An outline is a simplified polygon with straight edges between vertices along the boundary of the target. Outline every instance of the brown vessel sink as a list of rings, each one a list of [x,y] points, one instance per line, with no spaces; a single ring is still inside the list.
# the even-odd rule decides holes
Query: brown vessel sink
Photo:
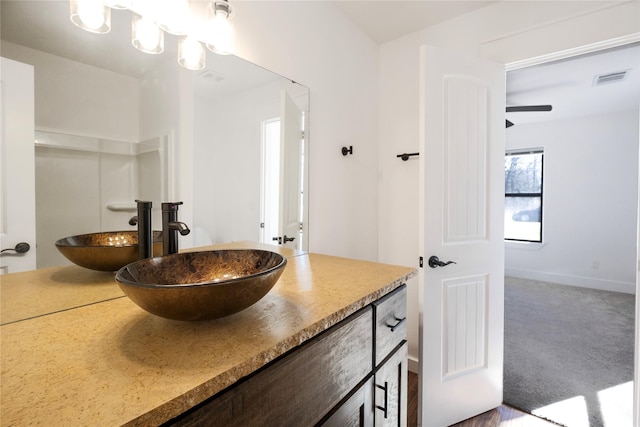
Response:
[[[137,261],[125,266],[116,273],[116,280],[123,291],[133,302],[150,313],[173,320],[205,320],[223,317],[240,311],[254,304],[266,295],[276,283],[284,269],[287,261],[285,257],[277,253],[258,249],[236,249],[180,253]]]
[[[55,242],[57,249],[70,261],[79,266],[94,270],[105,271],[116,271],[126,265],[138,259],[139,254],[138,245],[138,231],[110,231],[78,235],[64,238]],[[153,253],[158,256],[162,254],[162,231],[153,231]]]

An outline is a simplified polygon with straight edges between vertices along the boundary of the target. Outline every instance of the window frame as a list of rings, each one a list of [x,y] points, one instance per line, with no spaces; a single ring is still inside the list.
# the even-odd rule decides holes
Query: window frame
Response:
[[[516,239],[504,237],[505,242],[519,242],[526,243],[543,244],[544,216],[544,157],[545,157],[543,148],[533,148],[529,149],[521,149],[509,150],[505,152],[505,160],[510,156],[526,155],[537,154],[541,154],[540,183],[540,193],[507,193],[506,188],[506,181],[505,184],[505,203],[508,198],[539,198],[540,202],[540,236],[539,240]],[[505,210],[506,208],[506,202],[505,204]]]

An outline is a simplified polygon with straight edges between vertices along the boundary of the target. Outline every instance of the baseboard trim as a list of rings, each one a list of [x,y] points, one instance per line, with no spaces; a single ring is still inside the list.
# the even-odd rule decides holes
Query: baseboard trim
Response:
[[[408,370],[411,372],[415,373],[419,373],[419,360],[415,357],[414,357],[410,355],[408,357]]]
[[[577,276],[566,275],[554,273],[510,268],[505,268],[505,275],[518,278],[542,281],[565,285],[574,286],[632,294],[636,294],[635,283],[629,283]]]

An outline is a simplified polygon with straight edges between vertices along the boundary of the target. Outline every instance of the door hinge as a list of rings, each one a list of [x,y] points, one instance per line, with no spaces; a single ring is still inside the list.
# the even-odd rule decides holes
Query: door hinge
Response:
[[[419,267],[422,268],[423,268],[424,262],[423,258],[421,255],[419,258]]]
[[[265,228],[265,223],[263,222],[260,223],[260,228],[263,229]]]

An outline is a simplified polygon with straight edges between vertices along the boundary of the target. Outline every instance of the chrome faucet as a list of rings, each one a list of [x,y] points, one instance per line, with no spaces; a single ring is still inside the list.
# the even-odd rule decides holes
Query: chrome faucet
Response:
[[[129,221],[129,225],[138,225],[138,234],[139,260],[153,257],[153,244],[152,221],[151,217],[152,201],[146,201],[136,200],[138,215],[132,217]]]
[[[178,206],[183,204],[183,202],[164,202],[162,205],[162,224],[163,246],[163,255],[173,254],[178,252],[178,231],[182,236],[187,235],[191,232],[185,223],[177,221],[177,216]]]

